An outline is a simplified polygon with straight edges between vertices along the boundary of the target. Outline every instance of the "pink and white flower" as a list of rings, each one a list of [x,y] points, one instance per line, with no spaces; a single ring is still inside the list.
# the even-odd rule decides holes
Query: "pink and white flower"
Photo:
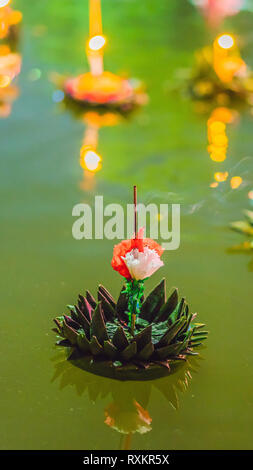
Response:
[[[136,280],[142,280],[148,278],[162,266],[165,265],[164,264],[156,250],[148,248],[146,245],[143,250],[144,251],[140,251],[136,248],[133,249],[127,253],[126,253],[125,257],[121,257],[125,263],[128,270],[132,278]]]

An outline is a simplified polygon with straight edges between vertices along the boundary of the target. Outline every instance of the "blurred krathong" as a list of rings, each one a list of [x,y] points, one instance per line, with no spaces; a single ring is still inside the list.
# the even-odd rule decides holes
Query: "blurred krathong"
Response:
[[[109,107],[115,109],[119,109],[124,112],[146,103],[147,97],[144,91],[143,84],[138,80],[119,76],[109,71],[104,71],[104,63],[103,59],[104,51],[107,41],[102,30],[102,22],[101,5],[100,0],[89,0],[89,8],[90,28],[89,37],[86,46],[86,53],[90,70],[85,73],[73,78],[65,78],[62,85],[65,93],[69,98],[80,105],[89,106]]]
[[[212,46],[207,46],[196,53],[194,66],[189,73],[188,88],[190,94],[194,100],[206,101],[207,106],[209,102],[210,108],[218,106],[231,106],[236,109],[245,105],[253,107],[253,76],[252,72],[241,57],[237,43],[237,38],[229,33],[225,33],[218,36],[215,40]]]
[[[19,11],[11,8],[11,0],[0,0],[0,39],[4,39],[8,38],[10,40],[15,40],[18,35],[18,26],[22,20],[22,13]]]

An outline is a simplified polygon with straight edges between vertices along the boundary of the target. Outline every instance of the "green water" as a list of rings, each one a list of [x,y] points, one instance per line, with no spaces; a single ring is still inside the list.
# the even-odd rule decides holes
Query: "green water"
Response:
[[[243,241],[243,237],[227,229],[229,221],[240,219],[242,209],[250,207],[248,192],[253,189],[252,120],[249,110],[245,110],[236,124],[228,126],[229,148],[227,161],[220,163],[212,162],[207,152],[206,122],[209,114],[196,114],[192,103],[180,93],[170,92],[170,83],[177,70],[191,66],[195,50],[211,42],[216,33],[209,31],[197,10],[185,0],[138,1],[134,0],[104,0],[103,5],[103,22],[108,41],[105,58],[106,69],[127,74],[145,81],[150,99],[148,104],[128,121],[100,130],[99,151],[103,158],[102,170],[95,175],[95,187],[88,192],[81,189],[83,175],[79,163],[79,152],[85,125],[51,99],[55,87],[50,81],[51,72],[75,74],[88,68],[83,52],[88,33],[87,0],[18,1],[14,2],[24,15],[19,47],[23,58],[22,71],[18,79],[20,95],[13,105],[11,116],[0,121],[1,143],[0,195],[1,201],[1,282],[0,375],[1,379],[0,422],[0,449],[116,449],[122,447],[140,449],[252,449],[253,389],[252,344],[252,256],[245,254],[229,255],[228,248]],[[74,302],[79,292],[87,288],[95,293],[98,282],[102,282],[116,297],[121,287],[121,279],[110,267],[113,241],[105,240],[75,241],[71,235],[73,205],[80,202],[92,202],[95,194],[104,195],[105,201],[125,204],[130,201],[133,183],[138,185],[140,202],[180,202],[182,214],[181,245],[178,250],[164,253],[165,266],[146,283],[149,289],[165,275],[168,287],[176,285],[189,302],[192,310],[199,312],[199,320],[207,323],[210,335],[198,361],[188,363],[175,375],[146,384],[113,382],[78,370],[65,361],[64,353],[54,346],[55,336],[51,331],[53,317],[64,311],[65,305]],[[224,28],[241,35],[244,59],[253,67],[252,31],[253,14],[242,12],[226,22]],[[215,189],[209,188],[214,172],[229,170],[229,180]],[[236,190],[231,190],[229,182],[232,175],[243,177],[243,184]],[[31,82],[31,71],[35,68],[41,70],[41,78]],[[146,424],[145,433],[136,432],[143,418]],[[189,369],[188,386],[182,384]]]

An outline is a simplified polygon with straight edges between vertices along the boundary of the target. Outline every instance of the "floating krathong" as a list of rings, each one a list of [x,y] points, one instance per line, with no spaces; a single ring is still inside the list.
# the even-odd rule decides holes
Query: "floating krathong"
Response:
[[[14,10],[10,7],[11,1],[12,0],[0,0],[0,39],[4,39],[6,38],[11,39],[15,39],[17,35],[17,28],[22,19],[22,14],[20,11]]]
[[[185,360],[188,355],[197,354],[192,350],[197,346],[207,337],[207,332],[203,330],[204,324],[194,322],[196,315],[191,313],[185,299],[179,299],[178,290],[174,288],[166,300],[165,278],[160,282],[146,298],[144,294],[145,281],[164,264],[161,258],[163,249],[158,243],[149,238],[144,238],[143,229],[137,230],[137,206],[136,187],[134,187],[134,205],[135,209],[134,228],[134,237],[129,240],[125,240],[114,247],[112,262],[112,268],[125,278],[125,283],[116,302],[107,289],[100,284],[98,288],[97,301],[88,290],[86,296],[80,295],[76,305],[69,306],[70,314],[57,317],[54,321],[56,325],[55,331],[58,336],[58,344],[71,348],[71,358],[79,361],[84,369],[95,373],[123,380],[138,380],[155,378],[170,373],[171,367],[176,361]]]
[[[125,78],[104,70],[103,60],[104,50],[106,43],[106,39],[103,35],[102,28],[102,21],[100,0],[89,0],[90,31],[90,36],[87,42],[86,50],[90,71],[73,78],[67,78],[64,83],[63,87],[67,97],[81,105],[87,106],[95,106],[119,108],[123,111],[128,110],[145,103],[147,99],[143,89],[143,85],[138,81]]]
[[[193,99],[204,100],[211,103],[215,106],[228,106],[232,105],[237,106],[241,103],[253,106],[253,74],[241,57],[237,43],[237,38],[230,34],[226,33],[218,36],[215,40],[212,47],[206,47],[196,53],[196,60],[194,68],[190,73],[189,82],[189,89]]]

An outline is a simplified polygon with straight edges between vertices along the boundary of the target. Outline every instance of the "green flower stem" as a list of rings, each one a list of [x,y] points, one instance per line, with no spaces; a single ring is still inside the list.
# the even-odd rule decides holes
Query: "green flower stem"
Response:
[[[141,309],[141,299],[143,295],[144,291],[144,280],[138,280],[132,279],[130,280],[126,280],[126,289],[125,291],[127,295],[128,299],[128,308],[129,322],[128,326],[129,326],[133,335],[135,328],[135,322],[136,318],[139,314]]]

